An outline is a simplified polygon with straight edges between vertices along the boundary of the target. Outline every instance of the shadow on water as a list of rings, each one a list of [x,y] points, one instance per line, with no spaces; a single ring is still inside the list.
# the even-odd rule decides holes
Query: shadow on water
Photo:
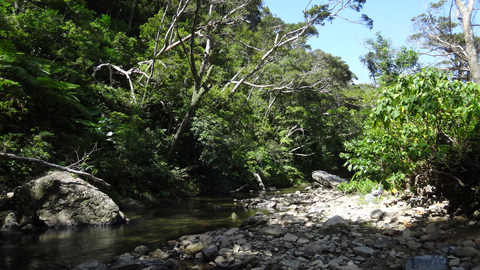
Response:
[[[98,260],[107,262],[114,257],[133,250],[136,246],[146,245],[152,248],[162,247],[168,240],[178,239],[181,235],[202,233],[210,230],[227,227],[237,227],[245,219],[257,212],[240,208],[234,203],[234,198],[206,198],[199,197],[186,200],[179,203],[166,204],[149,209],[131,210],[124,211],[130,222],[124,225],[109,227],[92,227],[53,229],[38,235],[27,235],[15,240],[5,240],[0,243],[0,269],[30,269],[34,270],[45,269],[59,269],[72,267],[89,260]],[[238,215],[238,219],[234,221],[231,217],[233,211]]]

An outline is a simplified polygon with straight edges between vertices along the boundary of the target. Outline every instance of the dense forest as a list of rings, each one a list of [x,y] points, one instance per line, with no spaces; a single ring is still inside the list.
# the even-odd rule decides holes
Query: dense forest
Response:
[[[465,47],[466,56],[459,56],[451,63],[443,63],[443,70],[421,69],[416,52],[406,48],[395,48],[380,34],[366,42],[372,51],[362,58],[375,83],[371,85],[353,83],[355,76],[340,58],[319,50],[313,50],[306,44],[322,24],[335,22],[345,10],[358,11],[358,17],[348,19],[369,27],[374,22],[366,15],[359,14],[366,0],[328,1],[304,11],[305,22],[290,24],[273,15],[261,0],[157,0],[153,1],[71,0],[45,0],[41,1],[5,1],[0,4],[0,152],[0,182],[8,188],[12,188],[50,169],[42,165],[9,158],[7,154],[40,160],[92,174],[110,184],[109,193],[154,202],[159,198],[224,193],[246,185],[250,189],[288,186],[310,180],[311,171],[323,170],[355,179],[343,190],[354,191],[380,184],[393,192],[407,187],[416,190],[427,185],[438,187],[440,191],[468,192],[471,198],[476,198],[480,165],[480,109],[478,103],[479,87],[471,81],[476,79],[468,35],[456,34],[446,28],[460,26],[445,23],[445,18],[425,15],[416,18],[420,34],[411,37],[427,46],[439,48],[426,34],[426,29],[437,30],[436,23],[441,21],[452,48]],[[432,10],[441,8],[445,0],[431,5]],[[445,50],[456,56],[456,51],[444,45]],[[442,192],[446,196],[459,196]]]

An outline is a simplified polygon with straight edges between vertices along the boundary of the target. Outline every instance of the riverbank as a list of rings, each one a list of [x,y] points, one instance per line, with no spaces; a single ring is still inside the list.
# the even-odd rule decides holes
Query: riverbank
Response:
[[[449,216],[446,211],[447,202],[440,202],[430,205],[419,205],[419,200],[384,196],[347,196],[333,189],[318,188],[301,191],[292,194],[272,195],[238,201],[244,208],[267,209],[243,221],[239,228],[226,228],[195,235],[187,235],[171,241],[163,249],[151,250],[146,246],[140,246],[130,253],[124,254],[107,264],[94,261],[78,266],[78,269],[258,269],[420,269],[418,264],[424,263],[430,267],[421,269],[480,269],[480,232],[476,223],[461,217]]]

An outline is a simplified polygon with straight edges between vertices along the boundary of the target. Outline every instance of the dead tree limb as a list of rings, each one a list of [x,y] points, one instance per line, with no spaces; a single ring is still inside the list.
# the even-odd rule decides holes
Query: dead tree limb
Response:
[[[235,193],[239,192],[245,188],[248,187],[248,184],[246,184],[242,186],[241,187],[234,190],[229,191],[229,193]]]
[[[111,185],[109,184],[103,180],[90,174],[85,172],[72,169],[56,164],[50,163],[46,161],[35,158],[24,157],[15,155],[10,153],[0,152],[0,158],[3,159],[8,159],[20,161],[25,162],[30,162],[37,163],[44,166],[57,169],[63,171],[69,172],[81,176],[85,177],[105,186],[109,187]]]

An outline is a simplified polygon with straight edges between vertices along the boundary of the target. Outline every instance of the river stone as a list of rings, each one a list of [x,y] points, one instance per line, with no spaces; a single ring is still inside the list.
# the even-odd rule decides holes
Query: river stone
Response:
[[[326,187],[332,187],[336,186],[341,183],[349,181],[340,177],[321,170],[317,170],[312,172],[312,177],[315,182]]]
[[[305,217],[293,216],[285,216],[282,221],[282,222],[284,225],[293,224],[304,224],[309,220]]]
[[[285,229],[280,226],[271,226],[273,227],[268,227],[261,229],[261,232],[264,234],[268,235],[279,236],[285,233]]]
[[[3,226],[1,228],[0,232],[2,236],[7,237],[13,237],[21,235],[21,231],[20,226],[18,223],[16,215],[12,212],[11,212],[5,217]]]
[[[85,225],[111,225],[125,223],[126,218],[117,205],[110,197],[85,181],[74,177],[67,172],[53,171],[44,176],[24,183],[15,194],[14,200],[18,206],[19,212],[23,215],[22,220],[32,220],[36,223],[44,225],[48,227]]]
[[[305,246],[303,250],[303,255],[306,257],[312,257],[316,255],[317,254],[321,254],[323,250],[321,246],[312,243]]]
[[[366,246],[358,246],[353,248],[353,252],[357,255],[364,257],[369,257],[373,255],[374,253],[374,249],[371,248]]]
[[[473,247],[458,247],[454,250],[453,250],[452,254],[457,257],[474,257],[479,255],[479,251]]]
[[[289,269],[297,269],[301,266],[301,262],[298,260],[284,260],[282,263]]]
[[[207,261],[214,261],[217,256],[219,255],[219,251],[216,245],[210,245],[202,249],[202,253],[204,257]]]
[[[448,263],[446,258],[438,256],[426,255],[424,256],[420,256],[409,259],[405,267],[405,270],[448,270]]]
[[[106,265],[96,260],[91,260],[93,261],[88,261],[79,265],[72,269],[77,270],[107,270],[107,269]]]
[[[251,255],[250,255],[248,256],[247,256],[241,260],[241,265],[246,266],[250,265],[251,267],[255,267],[260,265],[261,262],[259,258],[255,256]]]
[[[342,227],[349,226],[349,225],[348,221],[347,221],[340,216],[338,215],[337,215],[330,218],[326,221],[324,222],[324,226],[328,228],[333,227]]]
[[[370,216],[370,218],[378,220],[382,220],[386,213],[379,209],[374,209],[376,210],[371,211]]]
[[[298,237],[297,236],[290,233],[286,233],[284,236],[284,241],[292,242],[296,242],[298,239]]]
[[[155,259],[166,260],[169,256],[170,255],[166,252],[160,249],[156,249],[155,251],[149,253],[149,256]]]
[[[187,246],[186,245],[185,252],[188,254],[195,254],[203,250],[206,246],[204,243],[198,242],[196,243],[192,243]]]
[[[134,254],[139,255],[145,255],[150,252],[150,249],[144,245],[139,245],[141,246],[137,246],[134,250]]]

